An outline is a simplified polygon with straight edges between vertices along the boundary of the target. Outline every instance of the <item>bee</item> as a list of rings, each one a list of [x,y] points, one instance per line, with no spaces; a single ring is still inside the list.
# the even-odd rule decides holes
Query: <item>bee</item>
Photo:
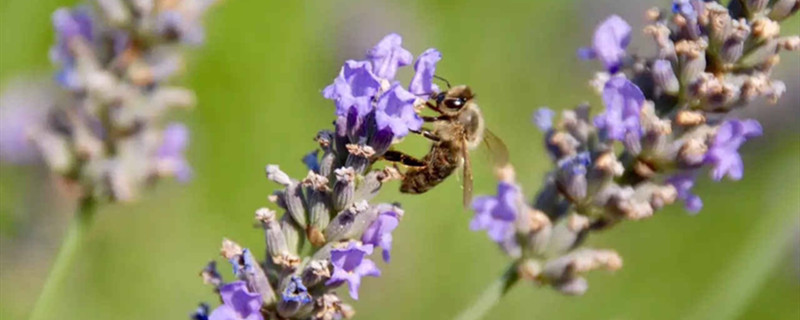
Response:
[[[426,102],[426,106],[440,115],[434,117],[422,116],[424,121],[432,124],[432,130],[424,129],[412,132],[419,134],[432,141],[429,151],[421,160],[395,150],[389,150],[383,156],[386,160],[401,163],[409,167],[403,176],[400,188],[401,193],[420,194],[431,189],[446,179],[459,167],[463,167],[463,203],[466,208],[471,204],[473,185],[473,179],[469,152],[483,143],[489,148],[495,167],[504,167],[508,161],[508,152],[504,143],[486,128],[482,114],[475,100],[475,96],[469,86],[463,85],[452,87],[447,82],[448,90],[434,95]]]

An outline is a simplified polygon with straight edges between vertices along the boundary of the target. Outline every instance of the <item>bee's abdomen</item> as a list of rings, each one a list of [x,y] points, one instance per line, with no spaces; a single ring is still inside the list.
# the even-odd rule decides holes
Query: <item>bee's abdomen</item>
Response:
[[[428,164],[424,167],[420,168],[412,168],[407,171],[401,184],[400,191],[404,193],[418,194],[426,192],[446,179],[458,167],[461,160],[459,156],[460,150],[454,150],[448,145],[440,145],[433,147],[423,160]]]

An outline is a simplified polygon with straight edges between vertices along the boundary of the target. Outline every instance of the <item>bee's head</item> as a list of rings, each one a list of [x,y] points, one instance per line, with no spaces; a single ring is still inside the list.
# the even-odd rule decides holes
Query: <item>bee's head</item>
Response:
[[[459,112],[474,96],[470,88],[465,85],[460,85],[451,88],[447,91],[438,93],[435,97],[437,107],[443,112],[453,114]]]

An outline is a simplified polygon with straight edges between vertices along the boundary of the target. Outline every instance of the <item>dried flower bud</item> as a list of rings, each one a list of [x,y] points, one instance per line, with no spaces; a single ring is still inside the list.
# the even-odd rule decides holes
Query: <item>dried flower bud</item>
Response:
[[[311,260],[303,271],[302,275],[303,283],[310,287],[313,287],[324,282],[328,280],[331,276],[329,267],[330,264],[328,260]]]
[[[706,119],[703,113],[695,111],[682,110],[677,113],[675,120],[678,125],[686,127],[695,126],[705,123]]]
[[[338,212],[349,206],[354,201],[355,187],[355,170],[350,167],[344,167],[335,170],[336,180],[333,190],[333,207],[334,211]]]
[[[280,170],[279,166],[275,165],[267,165],[265,169],[266,173],[268,179],[283,186],[287,187],[292,183],[292,179],[284,172]]]

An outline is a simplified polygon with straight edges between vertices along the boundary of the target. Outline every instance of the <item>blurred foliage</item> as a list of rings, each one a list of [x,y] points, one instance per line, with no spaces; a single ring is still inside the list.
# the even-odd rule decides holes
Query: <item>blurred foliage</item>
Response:
[[[319,94],[336,74],[344,58],[357,58],[384,34],[393,31],[405,35],[406,47],[416,54],[433,45],[445,55],[437,71],[455,83],[468,83],[475,89],[490,128],[506,140],[528,195],[532,196],[549,164],[540,143],[542,136],[528,121],[533,110],[542,105],[565,109],[585,100],[598,103],[585,84],[595,65],[574,59],[574,49],[589,41],[593,23],[575,2],[501,1],[288,1],[225,0],[208,16],[206,45],[192,54],[183,80],[198,92],[198,109],[184,116],[193,131],[190,158],[196,169],[196,178],[188,187],[169,182],[158,186],[138,204],[104,206],[56,311],[60,319],[185,319],[199,301],[217,302],[196,274],[208,259],[217,258],[221,237],[229,237],[260,252],[264,248],[262,231],[253,227],[253,210],[266,204],[273,187],[264,177],[263,165],[274,162],[296,177],[305,176],[300,157],[315,146],[311,139],[320,128],[331,127],[333,105]],[[527,284],[518,287],[493,311],[492,319],[675,319],[694,315],[704,319],[800,319],[800,279],[797,234],[800,229],[800,172],[798,165],[800,138],[796,132],[767,127],[767,135],[744,148],[746,172],[744,181],[713,184],[702,178],[697,193],[704,197],[705,209],[697,216],[688,216],[678,205],[647,221],[626,223],[589,241],[590,246],[617,248],[627,265],[615,274],[597,273],[590,275],[590,290],[584,297],[568,297]],[[407,213],[396,233],[392,264],[380,264],[384,276],[364,281],[361,300],[355,303],[359,319],[442,319],[456,314],[503,270],[506,260],[484,234],[468,231],[469,213],[461,208],[459,182],[453,178],[424,196],[401,195],[389,186],[379,200],[402,202]],[[42,177],[33,170],[2,166],[0,180],[0,238],[3,248],[18,248],[1,253],[0,319],[24,319],[38,292],[64,228],[47,214],[68,215],[71,208],[48,208],[53,212],[24,213],[47,208],[25,191],[37,190],[27,176]],[[50,13],[59,6],[75,4],[64,0],[0,0],[0,80],[4,85],[20,73],[51,70],[46,54],[52,39]],[[476,156],[476,192],[493,193],[494,183],[481,156]],[[426,141],[412,136],[402,147],[414,153],[424,153]],[[48,231],[33,239],[25,231],[44,224]],[[640,16],[627,17],[634,26],[641,26]],[[785,61],[797,71],[796,54]],[[797,91],[798,81],[789,82],[789,92]],[[228,279],[233,278],[224,262],[221,267]],[[798,29],[796,17],[788,27]]]

